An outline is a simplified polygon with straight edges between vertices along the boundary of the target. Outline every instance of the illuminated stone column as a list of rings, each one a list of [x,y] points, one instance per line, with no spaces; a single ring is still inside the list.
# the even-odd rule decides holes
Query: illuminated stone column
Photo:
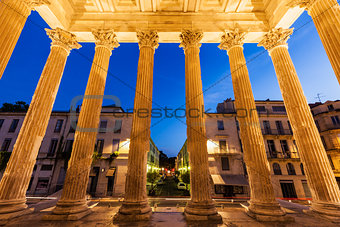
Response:
[[[336,75],[339,83],[340,83],[340,8],[339,3],[335,0],[293,0],[292,6],[299,6],[306,9],[313,20],[320,37],[330,61]]]
[[[204,106],[200,62],[199,54],[201,45],[200,42],[203,36],[203,33],[199,31],[185,30],[180,35],[181,42],[180,47],[183,47],[185,55],[185,82],[186,86],[187,132],[187,144],[190,164],[191,198],[185,209],[185,215],[188,220],[212,220],[221,221],[221,217],[217,212],[214,201],[212,199],[210,191],[208,157],[206,132],[204,114]]]
[[[246,164],[249,178],[249,182],[251,194],[250,205],[247,209],[248,214],[260,221],[285,221],[289,220],[275,198],[274,192],[270,176],[270,166],[267,158],[264,141],[254,99],[245,58],[243,52],[244,36],[246,34],[237,30],[227,32],[222,36],[222,40],[219,48],[227,51],[229,58],[233,84],[236,108],[239,113],[237,118],[240,126],[240,135],[244,152],[244,160]]]
[[[303,162],[309,186],[311,190],[313,200],[312,203],[312,208],[315,213],[324,215],[324,216],[334,220],[340,220],[340,192],[328,159],[318,131],[298,77],[295,68],[288,51],[287,39],[293,33],[293,29],[286,30],[282,29],[274,29],[267,34],[264,39],[259,45],[264,47],[268,50],[273,62],[288,115],[292,128],[302,162]]]
[[[39,81],[27,113],[13,149],[11,156],[0,184],[0,220],[5,220],[23,214],[27,212],[26,197],[26,193],[31,177],[40,145],[45,133],[50,117],[52,109],[57,93],[68,55],[71,49],[81,47],[76,41],[76,37],[72,34],[58,28],[54,30],[46,29],[49,36],[52,40],[51,51]]]
[[[48,4],[48,0],[2,0],[0,3],[0,65],[0,80],[2,76],[10,58],[17,42],[19,38],[26,21],[31,12],[34,8],[43,4]]]
[[[91,212],[87,205],[86,196],[86,192],[92,161],[92,157],[96,141],[101,112],[106,80],[109,64],[111,54],[113,49],[119,46],[115,35],[112,30],[97,30],[93,32],[95,39],[96,48],[92,66],[89,77],[75,134],[74,142],[71,155],[69,162],[63,189],[62,195],[51,215],[44,216],[44,220],[78,220]]]
[[[115,221],[131,221],[148,220],[152,213],[152,211],[148,203],[146,189],[147,161],[147,154],[149,150],[152,101],[153,75],[154,61],[154,56],[155,50],[158,46],[158,34],[154,31],[139,31],[137,35],[140,50],[138,67],[138,71],[134,105],[133,123],[132,124],[130,147],[128,157],[128,166],[125,189],[125,197],[123,203],[115,217]],[[139,110],[148,111],[146,117],[144,113],[142,118],[139,114]]]

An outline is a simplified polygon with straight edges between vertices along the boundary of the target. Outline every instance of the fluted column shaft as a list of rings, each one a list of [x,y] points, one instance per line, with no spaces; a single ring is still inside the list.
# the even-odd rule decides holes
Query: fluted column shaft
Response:
[[[269,48],[263,41],[262,44],[268,49],[273,62],[288,115],[292,128],[302,162],[303,162],[309,186],[311,190],[313,199],[312,208],[321,213],[327,213],[332,216],[340,216],[340,195],[339,188],[337,184],[318,131],[294,66],[290,56],[286,42],[292,32],[291,30],[282,30],[278,29],[269,33],[265,39],[271,43],[276,43]],[[276,36],[275,42],[271,41],[272,34]],[[280,42],[276,42],[277,38],[279,38]]]
[[[339,3],[335,0],[298,0],[297,4],[307,9],[308,13],[312,18],[330,61],[336,75],[339,83],[340,83],[340,8]]]
[[[129,152],[128,157],[128,166],[126,178],[124,203],[120,209],[116,220],[128,219],[132,221],[149,219],[151,214],[151,209],[148,203],[146,190],[147,162],[147,155],[150,145],[150,130],[151,120],[152,102],[153,80],[154,56],[155,50],[158,46],[158,34],[154,31],[141,31],[137,33],[140,49],[138,67],[136,89],[134,103],[134,109]],[[142,112],[147,114],[142,116]]]
[[[186,120],[187,124],[187,144],[189,153],[190,163],[191,191],[191,200],[194,202],[210,201],[212,199],[210,194],[209,173],[208,162],[207,143],[205,121],[203,114],[204,110],[203,91],[202,86],[200,62],[199,54],[200,50],[198,46],[192,46],[185,49],[185,68],[186,102],[187,116]]]
[[[146,187],[147,159],[147,153],[149,150],[151,116],[141,118],[138,114],[138,110],[146,110],[151,114],[152,102],[153,74],[154,60],[154,49],[150,47],[142,47],[140,50],[138,66],[137,83],[134,104],[133,124],[132,125],[131,138],[128,162],[128,170],[126,179],[125,200],[133,202],[141,202],[147,200]]]
[[[251,193],[251,202],[271,203],[276,202],[273,189],[270,178],[270,167],[267,159],[264,141],[257,112],[246,63],[243,53],[243,46],[233,46],[228,52],[230,64],[230,68],[232,73],[232,80],[234,91],[236,108],[239,112],[239,116],[238,118],[240,129],[240,136],[242,141],[242,145],[244,149],[244,158],[247,168]]]
[[[92,160],[92,157],[96,141],[102,106],[102,104],[110,58],[112,49],[118,46],[118,42],[115,40],[115,36],[112,30],[98,30],[93,33],[96,39],[96,46],[95,53],[82,105],[81,111],[79,116],[70,161],[69,159],[68,167],[61,198],[58,202],[56,207],[53,212],[55,214],[62,214],[79,213],[88,209],[86,202],[86,192]]]
[[[60,30],[48,30],[48,33],[53,41],[50,53],[34,94],[29,108],[20,131],[12,152],[11,156],[0,184],[0,214],[3,213],[13,212],[27,207],[25,204],[26,199],[25,195],[29,184],[39,148],[46,131],[52,109],[57,93],[68,55],[71,48],[75,47],[79,47],[73,39],[69,46],[65,46],[65,42],[61,43],[58,34],[67,32]]]
[[[189,30],[183,30],[180,36],[181,40],[180,47],[184,47],[185,59],[185,74],[186,96],[186,112],[187,134],[187,147],[189,155],[190,169],[190,178],[191,200],[187,205],[185,209],[185,214],[187,219],[195,219],[195,216],[205,216],[205,219],[209,219],[209,216],[215,216],[214,219],[220,219],[211,196],[210,187],[210,176],[208,160],[207,143],[204,111],[204,105],[202,84],[201,75],[200,58],[199,54],[201,45],[200,42],[203,36],[203,33],[199,31]]]
[[[0,56],[0,79],[1,79],[10,58],[24,26],[26,22],[27,18],[30,14],[33,7],[46,3],[48,1],[40,0],[2,0],[0,3]]]

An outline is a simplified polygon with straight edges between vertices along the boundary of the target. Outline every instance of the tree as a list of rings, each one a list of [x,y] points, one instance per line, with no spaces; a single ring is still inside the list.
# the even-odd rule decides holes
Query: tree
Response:
[[[1,112],[26,112],[28,110],[29,106],[30,105],[23,101],[18,101],[16,102],[14,103],[16,104],[7,103],[3,103],[2,107],[0,109]]]
[[[186,188],[188,191],[187,186],[189,183],[190,185],[190,172],[188,171],[186,172],[181,175],[181,176],[182,181],[186,184]]]
[[[158,172],[154,171],[152,172],[148,172],[147,175],[147,180],[150,184],[151,182],[151,189],[155,188],[154,187],[155,182],[156,183],[159,178],[159,176],[160,176]]]

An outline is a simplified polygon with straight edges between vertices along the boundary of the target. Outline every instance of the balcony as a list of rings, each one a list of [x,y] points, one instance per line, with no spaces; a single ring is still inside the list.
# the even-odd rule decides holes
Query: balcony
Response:
[[[274,151],[276,152],[269,153],[271,154],[267,153],[267,157],[270,159],[298,159],[300,158],[297,152],[290,152],[284,153],[278,152]]]
[[[293,135],[292,131],[288,129],[276,130],[278,129],[266,129],[268,130],[262,129],[263,136],[264,135]]]

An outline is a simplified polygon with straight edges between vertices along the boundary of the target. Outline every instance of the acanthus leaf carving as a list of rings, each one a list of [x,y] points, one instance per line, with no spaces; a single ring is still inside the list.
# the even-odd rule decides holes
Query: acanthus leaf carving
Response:
[[[137,35],[139,47],[140,49],[143,47],[150,47],[154,49],[158,48],[159,44],[159,37],[157,31],[137,31]]]
[[[246,33],[244,32],[240,32],[239,29],[235,28],[237,29],[229,31],[226,30],[222,36],[221,39],[221,43],[218,47],[223,50],[228,50],[235,46],[243,46]]]
[[[67,51],[70,52],[70,50],[74,49],[78,49],[82,46],[77,42],[75,35],[60,28],[55,28],[57,29],[45,29],[48,35],[52,41],[51,45],[54,46],[59,46],[63,48]]]
[[[116,34],[115,34],[113,29],[96,29],[98,30],[93,30],[92,33],[94,35],[95,41],[96,46],[102,46],[107,48],[111,51],[115,48],[119,47],[120,45],[116,38]]]
[[[203,32],[199,30],[183,30],[181,34],[180,33],[180,38],[181,42],[179,47],[183,47],[184,51],[187,48],[191,47],[195,47],[199,48],[201,47],[201,43],[200,43],[203,37]]]
[[[264,38],[258,45],[258,46],[262,46],[269,51],[274,48],[278,46],[287,45],[287,41],[290,37],[291,34],[293,34],[293,27],[292,29],[274,28],[264,36]]]

